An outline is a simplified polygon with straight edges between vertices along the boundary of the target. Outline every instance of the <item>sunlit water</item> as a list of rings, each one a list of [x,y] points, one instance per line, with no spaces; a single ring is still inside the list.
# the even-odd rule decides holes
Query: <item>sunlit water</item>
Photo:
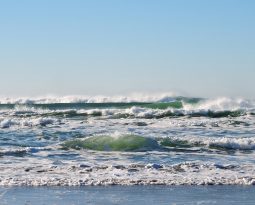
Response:
[[[110,103],[110,98],[105,102],[89,102],[85,101],[73,102],[58,102],[61,100],[46,102],[42,100],[10,102],[6,101],[1,102],[0,107],[0,185],[62,185],[69,186],[92,185],[107,185],[118,184],[122,185],[149,184],[175,185],[186,184],[202,185],[211,184],[255,184],[254,152],[255,148],[255,111],[254,101],[224,98],[212,100],[193,98],[171,97],[152,101],[130,102],[121,101]]]

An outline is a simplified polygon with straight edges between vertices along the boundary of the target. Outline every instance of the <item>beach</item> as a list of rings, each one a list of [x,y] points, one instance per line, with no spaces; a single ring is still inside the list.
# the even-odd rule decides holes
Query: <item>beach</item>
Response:
[[[134,205],[139,204],[154,205],[205,205],[209,204],[238,205],[255,204],[255,79],[255,39],[255,1],[227,0],[215,0],[211,1],[195,0],[172,1],[168,0],[130,0],[126,1],[108,0],[37,0],[13,0],[0,3],[0,145],[0,205],[76,205],[85,204],[104,205],[119,204]]]

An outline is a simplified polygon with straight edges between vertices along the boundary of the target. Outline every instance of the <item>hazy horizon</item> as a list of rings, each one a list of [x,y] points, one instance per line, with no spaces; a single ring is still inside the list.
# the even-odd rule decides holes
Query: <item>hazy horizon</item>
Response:
[[[158,1],[117,1],[113,0],[105,1],[100,0],[88,1],[75,0],[37,1],[28,0],[20,1],[14,0],[0,2],[0,20],[1,24],[0,41],[1,46],[0,55],[0,96],[13,97],[54,95],[58,96],[75,95],[127,95],[131,93],[156,93],[173,92],[186,96],[211,98],[220,96],[239,97],[254,99],[255,75],[255,27],[253,26],[255,19],[254,8],[255,10],[255,1],[228,0],[204,1],[200,0],[188,1],[168,1],[164,0]]]

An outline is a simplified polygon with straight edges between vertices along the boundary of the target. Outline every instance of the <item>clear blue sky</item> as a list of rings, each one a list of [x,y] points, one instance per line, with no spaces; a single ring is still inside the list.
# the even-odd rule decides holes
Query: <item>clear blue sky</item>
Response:
[[[255,99],[255,1],[250,0],[124,0],[10,0],[2,0],[0,6],[0,96],[31,96],[52,94],[61,95],[77,94],[82,95],[94,95],[101,94],[110,95],[134,92],[158,92],[177,91],[188,95],[205,97],[226,96],[243,96]]]

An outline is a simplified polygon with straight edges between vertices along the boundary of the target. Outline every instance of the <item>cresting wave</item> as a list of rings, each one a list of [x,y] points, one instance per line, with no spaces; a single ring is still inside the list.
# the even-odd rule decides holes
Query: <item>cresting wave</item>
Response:
[[[154,100],[142,101],[146,99],[138,101],[128,99],[124,100],[118,99],[120,101],[112,102],[108,102],[109,98],[100,103],[98,101],[94,102],[91,100],[75,100],[65,101],[60,98],[55,98],[50,100],[34,99],[22,101],[23,100],[12,101],[14,100],[4,101],[2,100],[0,104],[0,114],[3,116],[24,116],[22,117],[41,115],[40,117],[52,117],[50,116],[63,117],[92,116],[103,116],[117,118],[153,118],[176,117],[188,116],[191,117],[201,117],[201,116],[214,118],[225,117],[236,117],[244,115],[255,115],[255,101],[250,100],[225,98],[211,99],[190,98],[182,97],[165,97]],[[113,101],[117,99],[110,99]]]
[[[199,148],[203,149],[204,148],[214,150],[255,150],[255,138],[229,137],[218,138],[216,137],[194,137],[190,136],[180,137],[149,138],[130,134],[126,134],[124,135],[100,135],[82,138],[72,140],[64,142],[61,146],[65,149],[85,149],[101,151],[130,151],[134,152],[149,151],[172,151],[173,147],[175,151],[179,148],[183,151],[186,149]]]
[[[197,137],[188,136],[184,137],[177,137],[165,138],[160,141],[160,144],[165,147],[193,148],[194,147],[201,148],[206,147],[204,148],[223,150],[255,150],[255,137],[251,138],[233,137],[223,137],[219,138],[215,137]]]
[[[178,150],[184,152],[192,153],[201,152],[211,152],[214,150],[222,152],[224,151],[228,152],[243,151],[251,151],[255,150],[255,138],[242,138],[226,137],[222,138],[210,137],[192,137],[187,136],[183,137],[175,137],[153,138],[144,137],[130,134],[125,134],[123,135],[98,135],[81,138],[81,137],[72,140],[68,140],[60,144],[60,147],[57,145],[49,147],[19,147],[15,148],[9,147],[5,147],[4,149],[0,149],[0,156],[24,156],[28,154],[33,154],[42,151],[56,149],[69,151],[74,150],[90,150],[106,152],[134,152],[132,153],[141,152],[151,152],[155,151],[162,152],[178,152]]]
[[[46,117],[38,117],[40,118],[30,119],[26,119],[10,118],[0,119],[0,128],[20,127],[27,127],[42,126],[46,126],[54,124],[60,124],[61,121],[57,119]]]
[[[10,98],[4,97],[0,98],[0,104],[44,104],[65,103],[110,103],[110,102],[114,103],[119,103],[140,102],[171,102],[176,96],[176,94],[172,93],[160,93],[158,94],[132,94],[125,96],[104,96],[100,95],[96,96],[82,96],[78,95],[66,96],[57,96],[35,97],[26,97]]]
[[[95,103],[148,103],[157,103],[182,102],[184,109],[188,110],[194,108],[204,110],[215,110],[219,111],[226,110],[249,109],[255,108],[255,100],[248,100],[240,98],[229,98],[225,97],[209,99],[193,97],[185,97],[179,96],[172,94],[158,94],[154,95],[132,94],[134,95],[122,96],[70,96],[56,97],[52,96],[46,97],[38,97],[28,98],[24,97],[16,98],[0,98],[0,104],[3,105],[28,104],[26,105],[47,104],[72,104]]]
[[[11,121],[17,121],[16,117],[17,118],[22,118],[23,122],[25,118],[38,118],[38,120],[52,118],[57,118],[62,119],[80,117],[86,118],[91,117],[97,117],[117,119],[128,118],[138,118],[153,119],[177,117],[185,117],[183,116],[191,117],[205,117],[212,118],[233,117],[237,117],[247,115],[255,115],[255,110],[240,110],[228,111],[230,110],[223,111],[201,110],[188,110],[172,108],[161,109],[157,108],[148,108],[144,105],[138,106],[133,106],[129,108],[125,108],[121,109],[120,108],[116,108],[98,109],[100,108],[92,109],[77,109],[57,110],[41,109],[29,108],[25,110],[21,109],[9,110],[2,111],[0,121],[2,123],[8,121],[12,124],[18,124]],[[166,105],[157,105],[152,106],[158,106],[162,107]],[[10,119],[14,117],[16,119]]]
[[[95,136],[87,138],[83,140],[79,139],[66,142],[63,144],[64,148],[68,148],[81,149],[81,148],[102,151],[145,151],[154,150],[159,147],[158,146],[157,142],[154,140],[150,138],[146,138],[141,136],[131,135],[122,135],[118,136]]]

